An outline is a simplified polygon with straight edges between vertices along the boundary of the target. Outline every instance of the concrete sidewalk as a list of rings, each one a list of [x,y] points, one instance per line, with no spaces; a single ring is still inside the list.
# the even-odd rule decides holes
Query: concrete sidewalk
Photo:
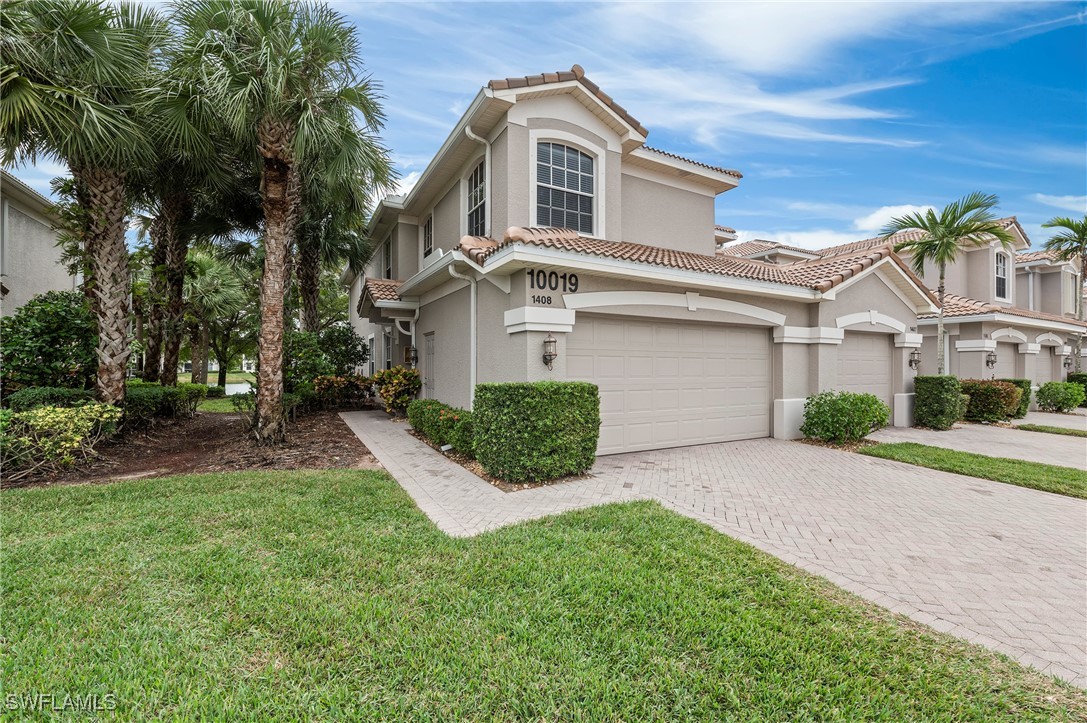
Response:
[[[912,442],[978,454],[1037,462],[1087,470],[1087,439],[1064,435],[1024,431],[1011,428],[979,424],[959,423],[952,430],[940,431],[918,428],[886,427],[870,435],[869,439],[880,442]],[[1041,424],[1046,423],[1036,421],[1030,423]]]
[[[526,491],[504,493],[418,441],[380,412],[353,412],[340,415],[439,528],[455,536],[472,535],[504,525],[603,503],[649,498],[916,621],[994,649],[1045,672],[1087,688],[1087,501],[800,443],[766,439],[601,457],[587,478]],[[1010,430],[991,430],[1037,437],[1050,435]]]

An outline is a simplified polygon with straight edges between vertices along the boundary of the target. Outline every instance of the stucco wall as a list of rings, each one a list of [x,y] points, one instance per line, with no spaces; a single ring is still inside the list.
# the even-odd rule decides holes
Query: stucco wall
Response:
[[[622,182],[622,210],[625,241],[672,248],[710,255],[715,252],[715,241],[713,236],[714,216],[714,198],[623,173]]]
[[[1038,309],[1047,313],[1060,314],[1064,313],[1062,306],[1062,273],[1049,272],[1039,274],[1035,281],[1039,304]]]
[[[510,161],[509,148],[509,134],[507,125],[491,143],[491,158],[492,176],[490,188],[491,216],[491,227],[488,231],[492,237],[501,238],[506,228],[514,224],[510,222],[510,180],[509,165]]]
[[[418,271],[421,254],[421,245],[419,233],[419,227],[413,224],[399,223],[395,226],[391,237],[393,244],[393,278],[403,280],[409,278]]]
[[[887,283],[873,273],[839,292],[833,302],[824,302],[818,305],[818,326],[835,328],[838,317],[863,312],[876,311],[897,320],[905,325],[907,331],[916,326],[916,314],[912,308],[906,305],[900,297],[888,287]],[[881,330],[890,332],[894,330],[888,327]]]
[[[8,316],[34,296],[52,290],[74,290],[75,278],[70,276],[60,260],[62,252],[55,246],[57,236],[47,223],[28,210],[23,209],[9,199],[4,199],[0,211],[4,215],[0,237],[3,283],[10,291],[0,304],[3,315]]]
[[[420,372],[424,377],[433,376],[434,398],[451,405],[468,408],[470,402],[469,381],[470,346],[469,341],[469,321],[470,289],[465,287],[421,307],[416,330],[416,337],[420,360]],[[435,363],[433,369],[427,368],[425,356],[425,334],[435,333]]]
[[[448,251],[455,247],[462,235],[461,231],[460,214],[461,207],[460,196],[460,182],[454,184],[435,206],[433,212],[433,232],[434,248]]]

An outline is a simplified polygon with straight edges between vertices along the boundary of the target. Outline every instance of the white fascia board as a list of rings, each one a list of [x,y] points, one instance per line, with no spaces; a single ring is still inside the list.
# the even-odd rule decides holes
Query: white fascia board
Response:
[[[487,260],[486,273],[497,273],[502,267],[512,263],[558,266],[590,272],[627,276],[635,279],[656,281],[668,284],[728,291],[739,291],[767,296],[818,302],[823,297],[818,291],[804,287],[797,287],[699,272],[655,266],[641,263],[562,251],[557,249],[516,244],[511,244],[501,249]],[[485,270],[468,262],[472,266],[480,270]]]
[[[459,252],[446,252],[438,260],[425,267],[407,280],[399,288],[400,296],[413,295],[412,292],[423,283],[430,280],[449,276],[447,268],[460,256]]]
[[[1049,329],[1074,333],[1082,331],[1087,331],[1075,325],[1061,322],[1023,317],[996,312],[966,316],[945,317],[945,325],[954,323],[995,322],[1031,328]],[[925,318],[916,320],[919,326],[934,326],[938,324],[938,318]]]
[[[418,308],[418,301],[403,300],[399,301],[375,300],[374,303],[374,307],[379,308],[397,310],[406,310],[410,311]]]
[[[692,162],[674,158],[640,148],[636,148],[628,154],[657,165],[726,184],[733,188],[738,187],[741,180],[732,175],[714,171]]]
[[[576,80],[560,81],[545,84],[548,90],[567,90],[571,96],[574,90],[578,90],[618,124],[627,129],[627,136],[621,141],[632,140],[643,144],[646,139],[639,131],[612,109],[582,85],[580,81]],[[538,86],[524,86],[493,91],[488,88],[483,89],[495,98],[514,104],[520,100],[520,96],[539,93],[542,87]]]
[[[350,265],[346,265],[339,278],[339,283],[343,286],[350,287],[358,275],[353,272]]]

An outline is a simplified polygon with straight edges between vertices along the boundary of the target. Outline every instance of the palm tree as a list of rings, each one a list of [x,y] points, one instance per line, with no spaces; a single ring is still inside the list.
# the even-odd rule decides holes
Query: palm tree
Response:
[[[904,231],[921,231],[916,236],[895,245],[895,252],[907,251],[910,255],[910,262],[917,275],[923,277],[927,261],[933,263],[938,271],[937,297],[940,304],[937,332],[937,366],[939,375],[945,374],[946,342],[944,331],[945,268],[957,260],[964,247],[982,247],[995,240],[1008,250],[1014,239],[998,220],[994,210],[1000,200],[994,195],[975,192],[945,206],[938,215],[933,209],[894,218],[880,233],[885,239]]]
[[[237,273],[228,264],[205,251],[191,251],[188,255],[188,282],[185,287],[185,304],[190,332],[190,347],[192,354],[192,372],[191,381],[195,383],[206,383],[210,328],[218,320],[228,318],[242,310],[246,302],[245,290]]]
[[[122,404],[125,392],[124,380],[129,354],[129,302],[130,283],[124,221],[128,202],[126,183],[128,173],[151,158],[151,146],[141,129],[140,112],[147,95],[145,81],[154,56],[167,34],[155,12],[145,6],[107,4],[101,0],[54,2],[47,0],[18,0],[0,5],[0,91],[0,132],[5,162],[33,161],[39,156],[51,156],[66,162],[76,182],[77,198],[87,213],[81,241],[91,261],[98,332],[97,394],[104,403]]]
[[[387,152],[375,137],[383,121],[374,83],[361,77],[359,46],[352,27],[345,18],[324,5],[300,0],[195,0],[174,5],[175,18],[182,31],[182,65],[212,106],[221,110],[227,131],[241,151],[259,160],[264,240],[264,268],[261,283],[261,326],[258,343],[259,370],[254,433],[259,441],[278,442],[284,438],[283,393],[283,335],[288,256],[301,201],[300,166],[321,149],[337,148],[335,160],[324,169],[332,179],[364,181],[368,185],[386,185],[391,181],[380,172],[388,167]]]
[[[1045,242],[1045,249],[1056,253],[1059,259],[1069,261],[1078,260],[1080,265],[1079,282],[1080,288],[1076,289],[1077,318],[1082,322],[1086,320],[1082,285],[1087,279],[1087,215],[1081,220],[1064,217],[1056,217],[1042,224],[1043,228],[1064,229]],[[1075,372],[1080,372],[1082,364],[1081,357],[1083,334],[1081,330],[1077,335],[1073,351]]]

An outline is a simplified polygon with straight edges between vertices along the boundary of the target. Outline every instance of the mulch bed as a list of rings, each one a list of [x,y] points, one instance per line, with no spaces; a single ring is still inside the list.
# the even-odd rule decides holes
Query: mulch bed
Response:
[[[493,486],[504,492],[513,492],[538,488],[588,478],[593,475],[587,474],[566,476],[544,481],[520,483],[513,483],[496,478],[488,474],[478,460],[452,450],[443,451],[426,437],[412,429],[407,429],[409,434],[449,459],[455,462]]]
[[[162,420],[149,429],[128,433],[117,439],[99,446],[97,459],[75,469],[22,479],[10,487],[18,487],[109,482],[186,474],[262,470],[325,469],[375,469],[381,466],[335,411],[325,411],[300,416],[296,422],[288,424],[287,441],[280,446],[257,446],[248,434],[242,416],[234,414],[199,413],[192,419]]]

